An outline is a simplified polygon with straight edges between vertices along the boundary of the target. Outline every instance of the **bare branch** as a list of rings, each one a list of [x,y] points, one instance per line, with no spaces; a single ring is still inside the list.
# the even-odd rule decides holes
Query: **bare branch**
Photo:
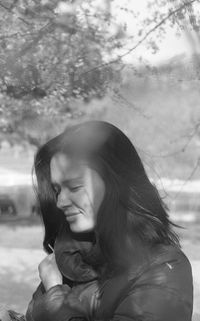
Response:
[[[21,17],[18,17],[18,19],[22,21],[24,23],[29,26],[32,24],[28,22],[28,21]]]
[[[137,106],[132,102],[131,102],[126,98],[121,93],[114,91],[114,96],[116,96],[118,100],[120,100],[123,104],[129,108],[133,109],[138,113],[144,117],[144,118],[149,119],[150,117],[144,113],[143,112],[141,108]]]
[[[12,11],[12,10],[15,6],[18,1],[19,0],[13,0],[13,2],[10,6],[10,7],[5,6],[5,5],[0,2],[0,6],[4,8],[6,10],[10,12]]]
[[[197,123],[194,127],[191,133],[187,135],[188,140],[185,143],[182,147],[174,152],[162,154],[152,154],[149,152],[140,148],[142,152],[148,156],[148,157],[155,158],[167,158],[172,157],[181,153],[184,153],[190,144],[195,135],[197,134],[200,127],[200,123]],[[178,138],[178,139],[173,141],[174,143],[182,137],[185,137],[185,135]]]
[[[19,32],[15,33],[6,35],[0,36],[0,40],[2,40],[12,38],[18,36],[23,37],[28,36],[32,36],[37,34],[36,32],[30,33],[31,32],[23,33],[23,34]]]
[[[173,199],[176,199],[177,197],[181,192],[183,188],[192,178],[196,172],[197,170],[200,166],[200,157],[198,157],[197,161],[194,167],[189,175],[186,180],[185,179],[183,183],[180,187],[179,191],[174,195]]]
[[[19,0],[13,0],[13,3],[11,4],[9,9],[10,9],[11,12],[12,8],[13,10],[16,5],[18,1]]]
[[[179,12],[181,11],[188,6],[192,6],[190,5],[196,2],[199,2],[199,0],[193,0],[186,2],[178,8],[174,10],[170,11],[171,12],[158,23],[145,34],[136,44],[136,45],[131,48],[123,54],[118,56],[117,58],[106,63],[100,65],[87,71],[80,75],[81,76],[83,75],[94,71],[109,65],[115,63],[119,62],[121,59],[128,55],[138,47],[156,30],[167,21],[169,20],[169,18],[175,15]]]
[[[157,154],[159,155],[153,154],[149,154],[149,156],[151,156],[153,158],[167,158],[172,157],[181,153],[184,153],[189,145],[192,139],[188,138],[190,139],[183,145],[184,146],[174,152],[163,154]]]
[[[6,6],[0,2],[0,6],[4,8],[5,10],[10,11],[10,8]]]
[[[172,16],[173,16],[184,9],[185,7],[189,6],[195,2],[198,2],[198,0],[191,0],[193,1],[185,2],[183,5],[176,9],[172,11],[170,11],[170,13],[157,24],[145,34],[142,38],[135,46],[130,49],[124,54],[119,57],[122,58],[130,53],[137,48],[140,44],[144,42],[150,34],[151,34],[163,24]]]
[[[0,40],[2,40],[14,37],[20,34],[21,33],[16,32],[18,33],[12,33],[14,34],[0,36]]]

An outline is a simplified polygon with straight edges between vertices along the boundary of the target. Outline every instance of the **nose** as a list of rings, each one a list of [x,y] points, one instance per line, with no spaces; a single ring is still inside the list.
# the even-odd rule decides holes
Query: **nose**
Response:
[[[62,189],[59,194],[57,198],[57,207],[62,210],[67,207],[70,207],[72,205],[72,201],[70,195],[70,191],[66,188],[64,189]]]

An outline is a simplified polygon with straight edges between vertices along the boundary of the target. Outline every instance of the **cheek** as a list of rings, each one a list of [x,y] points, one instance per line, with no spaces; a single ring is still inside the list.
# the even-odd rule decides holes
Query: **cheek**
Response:
[[[105,187],[104,182],[100,179],[98,177],[98,181],[94,184],[93,194],[93,198],[92,201],[94,214],[97,215],[99,209],[103,201],[105,193]]]
[[[84,187],[81,191],[79,195],[79,200],[77,199],[78,203],[82,205],[89,215],[97,215],[99,209],[102,202],[104,198],[105,192],[105,185],[103,180],[98,173],[94,170],[90,168],[87,168],[85,172],[84,179]]]
[[[74,196],[74,200],[73,201],[77,206],[81,208],[90,216],[96,216],[104,197],[105,191],[104,192],[104,187],[100,188],[100,186],[96,186],[96,188],[93,187],[95,186],[87,186],[87,188],[85,188],[80,191]]]
[[[76,192],[72,197],[72,202],[77,206],[85,210],[92,207],[93,201],[93,195],[91,195],[90,191],[83,187],[80,191]]]

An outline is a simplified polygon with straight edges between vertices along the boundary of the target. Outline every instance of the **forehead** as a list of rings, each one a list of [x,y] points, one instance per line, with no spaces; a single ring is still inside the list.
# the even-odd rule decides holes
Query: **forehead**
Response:
[[[51,181],[54,182],[61,182],[64,180],[70,180],[74,179],[83,175],[84,167],[84,163],[79,160],[68,156],[62,153],[56,153],[52,158],[50,163],[50,167]]]

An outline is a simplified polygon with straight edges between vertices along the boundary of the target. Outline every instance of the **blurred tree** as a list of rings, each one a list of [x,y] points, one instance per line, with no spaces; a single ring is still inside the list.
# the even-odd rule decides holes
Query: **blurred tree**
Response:
[[[52,1],[45,0],[41,1],[36,0],[4,1],[0,0],[0,8],[0,77],[1,121],[0,126],[3,131],[11,132],[17,130],[16,125],[30,112],[31,117],[38,115],[64,115],[71,112],[70,103],[71,98],[78,98],[88,102],[92,97],[102,98],[105,94],[109,82],[115,78],[116,72],[114,65],[92,71],[96,66],[105,62],[105,56],[119,46],[118,42],[124,37],[122,26],[116,24],[115,19],[110,14],[109,1],[60,1],[56,0]]]
[[[27,119],[32,119],[38,116],[49,118],[53,116],[62,118],[67,116],[74,116],[71,104],[72,99],[81,99],[86,103],[92,98],[103,98],[108,89],[114,86],[114,94],[118,93],[118,89],[120,82],[120,71],[123,66],[122,58],[137,48],[141,43],[146,42],[147,47],[155,52],[159,49],[159,42],[165,32],[165,24],[169,23],[174,26],[186,25],[186,14],[188,14],[187,22],[197,31],[199,27],[199,16],[194,14],[193,6],[198,0],[183,1],[169,0],[156,0],[147,2],[149,11],[148,18],[139,19],[140,13],[134,12],[121,4],[120,8],[121,12],[129,14],[141,24],[134,37],[127,34],[127,24],[120,22],[112,11],[112,4],[115,0],[70,0],[66,1],[54,0],[0,0],[0,98],[1,102],[0,111],[1,118],[0,125],[0,130],[11,134],[17,132],[21,135]],[[38,140],[31,140],[30,134],[24,136],[33,143]],[[124,50],[131,41],[132,45],[130,49]]]

